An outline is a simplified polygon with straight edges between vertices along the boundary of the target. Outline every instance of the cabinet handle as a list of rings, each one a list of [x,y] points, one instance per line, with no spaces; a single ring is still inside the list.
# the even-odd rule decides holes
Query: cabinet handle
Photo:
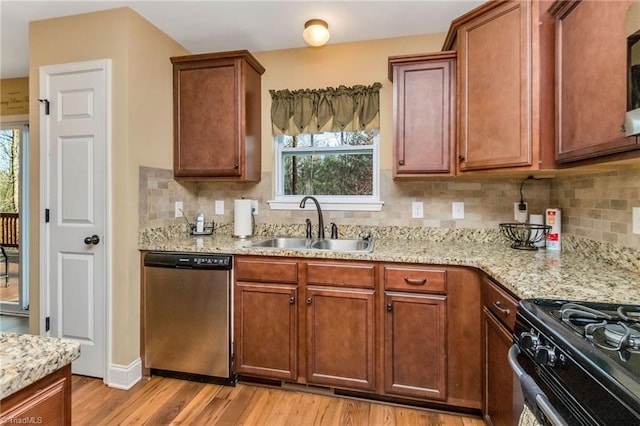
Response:
[[[427,282],[427,278],[417,279],[412,279],[408,277],[404,277],[404,281],[408,284],[415,285],[423,285]]]
[[[306,302],[308,303],[306,304],[310,304],[312,303],[312,299],[310,296],[309,298],[307,298]]]
[[[239,168],[239,164],[237,163],[234,164],[234,169],[238,169]]]
[[[290,297],[289,302],[290,304],[294,304],[295,302],[295,297]]]
[[[461,155],[459,155],[458,158],[459,162],[464,162],[465,160],[465,156]]]
[[[388,303],[386,306],[386,308],[388,312],[392,312],[392,303]]]
[[[405,164],[404,160],[399,160],[398,163],[401,167],[402,166]]]
[[[510,313],[510,309],[506,308],[503,308],[500,301],[495,301],[493,304],[494,307],[501,313],[505,315],[509,315]]]

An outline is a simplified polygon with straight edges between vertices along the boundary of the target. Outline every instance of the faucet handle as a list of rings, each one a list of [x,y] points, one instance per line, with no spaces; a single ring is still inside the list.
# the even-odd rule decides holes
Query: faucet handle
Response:
[[[331,239],[338,239],[338,229],[336,223],[331,222]]]
[[[372,236],[371,232],[369,231],[365,232],[367,233],[362,234],[362,239],[366,241],[367,241],[371,240]]]

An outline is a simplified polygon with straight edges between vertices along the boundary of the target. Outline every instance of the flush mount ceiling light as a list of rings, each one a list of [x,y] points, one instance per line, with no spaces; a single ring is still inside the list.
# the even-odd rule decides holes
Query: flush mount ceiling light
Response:
[[[328,42],[330,35],[328,28],[328,24],[324,21],[319,19],[311,19],[306,22],[304,26],[303,38],[309,46],[317,47],[322,46]]]

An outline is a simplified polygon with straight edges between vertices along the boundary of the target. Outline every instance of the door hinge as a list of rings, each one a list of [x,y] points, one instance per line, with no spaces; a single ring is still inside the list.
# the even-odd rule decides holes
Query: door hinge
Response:
[[[50,115],[50,101],[47,99],[38,99],[39,102],[45,104],[45,115]]]
[[[45,320],[45,332],[51,331],[50,330],[50,317],[46,317]]]
[[[49,223],[50,221],[50,209],[46,208],[48,209],[45,209],[45,223]]]

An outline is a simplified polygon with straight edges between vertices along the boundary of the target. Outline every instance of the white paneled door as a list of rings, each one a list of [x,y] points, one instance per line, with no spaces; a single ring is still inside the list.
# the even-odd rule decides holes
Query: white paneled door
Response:
[[[106,319],[108,271],[107,266],[107,168],[107,147],[109,139],[110,60],[46,66],[40,67],[41,137],[41,195],[43,214],[41,238],[42,242],[41,295],[47,299],[42,305],[43,309],[42,319],[51,336],[76,340],[81,343],[81,357],[72,364],[72,373],[104,378],[106,370],[107,348],[106,335],[107,323]]]

